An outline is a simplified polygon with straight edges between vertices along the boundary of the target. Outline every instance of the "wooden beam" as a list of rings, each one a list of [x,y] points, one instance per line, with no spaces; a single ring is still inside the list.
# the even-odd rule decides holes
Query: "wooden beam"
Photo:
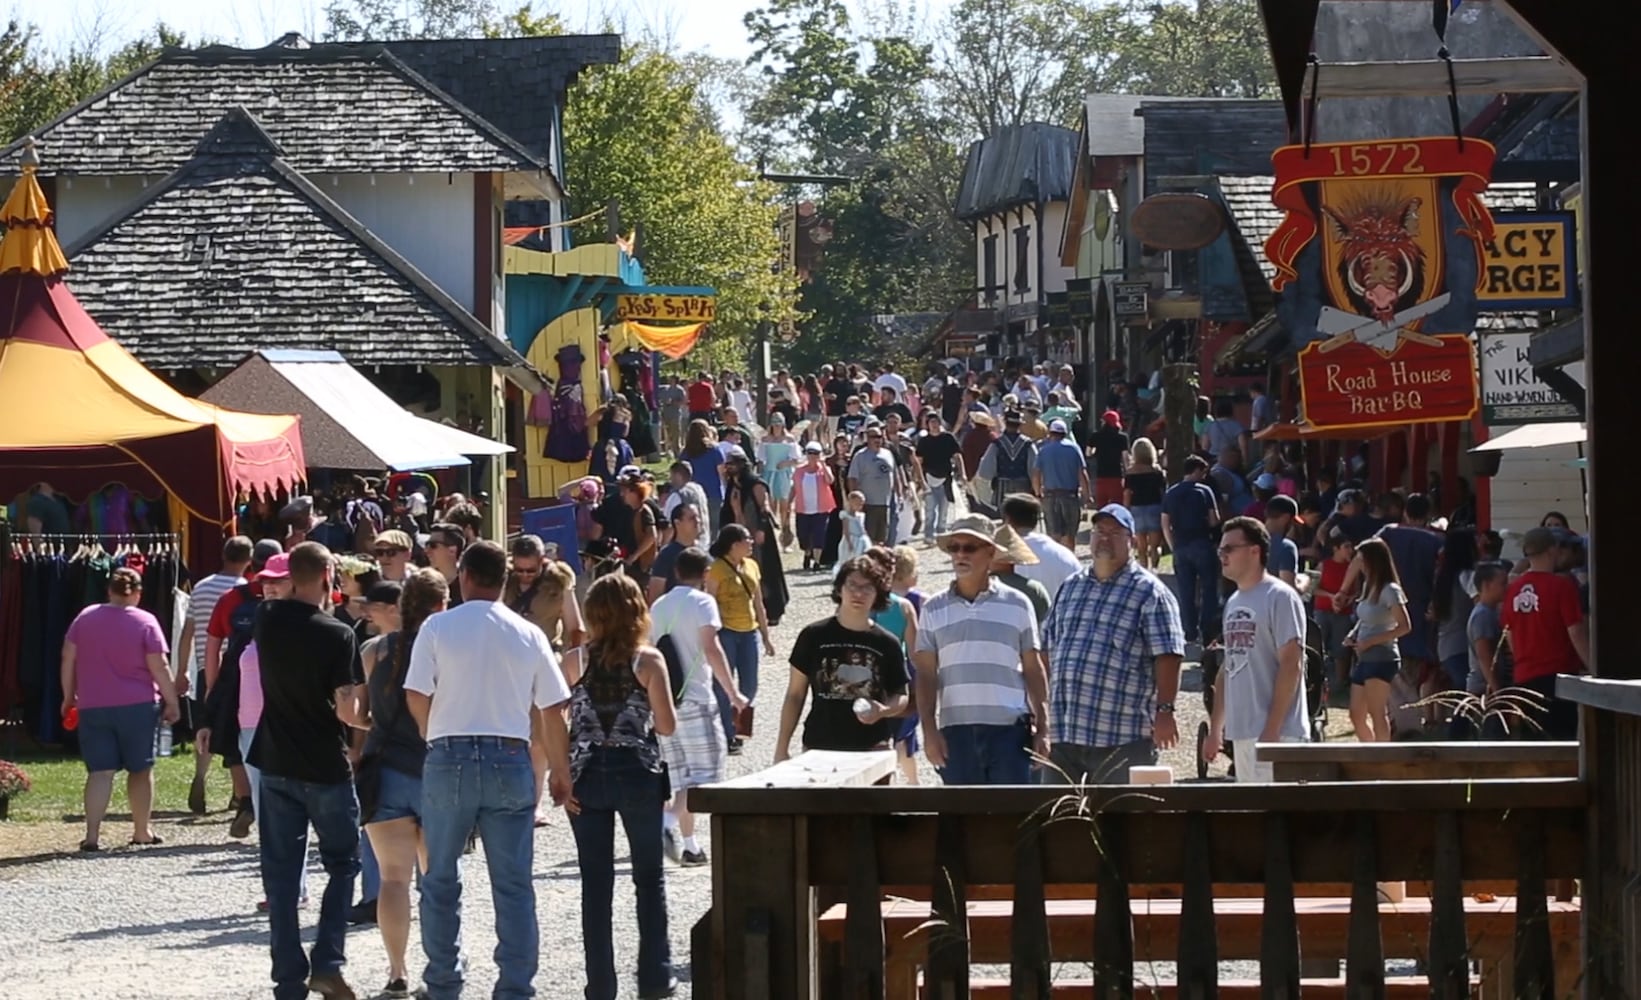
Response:
[[[1368,62],[1322,63],[1316,75],[1316,96],[1320,98],[1366,98],[1446,95],[1450,92],[1447,63],[1439,59]],[[1459,93],[1476,94],[1578,92],[1583,88],[1583,78],[1574,68],[1559,59],[1547,56],[1453,60],[1454,82]],[[1309,96],[1313,87],[1307,75],[1304,95]]]

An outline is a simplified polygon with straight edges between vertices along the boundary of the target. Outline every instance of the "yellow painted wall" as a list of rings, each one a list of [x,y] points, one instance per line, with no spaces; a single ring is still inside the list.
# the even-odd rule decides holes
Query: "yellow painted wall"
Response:
[[[505,380],[498,369],[475,366],[442,366],[429,369],[441,385],[441,413],[453,418],[465,429],[472,429],[465,423],[475,415],[483,421],[482,428],[472,432],[494,440],[505,441]],[[487,511],[486,537],[498,540],[505,535],[505,504],[494,500],[506,497],[506,472],[509,464],[508,456],[497,456],[489,465],[489,476],[473,483],[473,490],[489,492],[493,500]]]
[[[601,312],[596,308],[586,308],[569,313],[551,323],[538,333],[525,357],[532,365],[550,378],[557,379],[559,372],[555,355],[559,349],[571,343],[578,344],[586,360],[582,370],[582,388],[588,412],[588,430],[590,442],[596,436],[597,410],[603,403],[597,367]],[[548,428],[527,424],[525,433],[526,473],[525,496],[532,498],[552,498],[566,484],[587,475],[588,462],[569,463],[543,458]],[[607,368],[611,389],[618,387],[620,379],[612,358],[630,347],[643,348],[636,340],[629,338],[623,325],[618,324],[610,328],[610,353],[613,361]]]

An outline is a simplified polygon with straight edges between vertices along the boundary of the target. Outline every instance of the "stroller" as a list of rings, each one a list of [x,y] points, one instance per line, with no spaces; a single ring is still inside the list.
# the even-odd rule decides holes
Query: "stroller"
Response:
[[[1322,646],[1320,629],[1314,617],[1307,615],[1307,632],[1304,649],[1305,691],[1307,713],[1310,723],[1310,738],[1313,743],[1325,740],[1327,717],[1327,658]],[[1201,663],[1203,682],[1202,696],[1205,708],[1211,716],[1214,705],[1214,687],[1223,663],[1223,647],[1216,642],[1203,651]],[[1202,752],[1210,731],[1210,723],[1205,720],[1198,727],[1196,741],[1197,778],[1208,778],[1208,764]],[[1225,741],[1220,753],[1233,760],[1230,776],[1235,774],[1233,749],[1231,741]]]

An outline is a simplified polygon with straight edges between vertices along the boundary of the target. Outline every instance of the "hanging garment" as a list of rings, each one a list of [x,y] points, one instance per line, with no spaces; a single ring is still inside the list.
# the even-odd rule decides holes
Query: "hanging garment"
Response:
[[[22,595],[24,575],[22,558],[0,557],[0,717],[7,717],[22,704],[22,690],[18,673],[23,606]]]
[[[551,418],[554,394],[549,390],[532,395],[526,418],[527,425],[546,427],[551,425]]]
[[[581,372],[586,359],[578,344],[568,344],[558,350],[554,356],[559,369],[559,380],[553,393],[549,427],[543,453],[545,458],[572,463],[587,460],[590,450],[587,428],[588,416],[581,380]]]
[[[653,418],[653,412],[636,386],[624,384],[623,396],[631,413],[631,419],[627,434],[627,438],[635,454],[642,456],[654,455],[660,450],[656,441]]]

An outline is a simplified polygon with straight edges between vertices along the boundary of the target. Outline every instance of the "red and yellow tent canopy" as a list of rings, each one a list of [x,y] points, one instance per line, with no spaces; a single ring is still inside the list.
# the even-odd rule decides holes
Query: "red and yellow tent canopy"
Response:
[[[303,480],[304,460],[296,416],[239,413],[187,398],[147,370],[85,312],[62,279],[69,268],[51,228],[52,215],[30,165],[26,167],[0,212],[7,233],[0,243],[0,496],[11,496],[45,480],[67,495],[80,498],[114,481],[151,496],[163,492],[194,521],[187,533],[204,542],[196,527],[219,534],[232,521],[235,497],[240,490],[263,495],[295,487]]]

